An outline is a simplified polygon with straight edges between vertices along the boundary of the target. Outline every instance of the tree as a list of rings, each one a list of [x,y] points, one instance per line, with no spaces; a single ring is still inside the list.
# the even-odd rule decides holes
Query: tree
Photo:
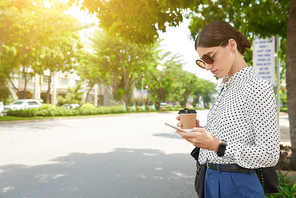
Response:
[[[296,71],[295,66],[296,56],[295,57],[296,44],[296,0],[291,0],[290,3],[289,17],[288,22],[287,37],[286,60],[286,69],[287,89],[287,93],[288,111],[289,115],[290,131],[291,136],[292,152],[292,159],[291,157],[292,166],[295,170],[296,166],[296,113],[295,115],[296,109]]]
[[[130,103],[133,90],[136,82],[140,79],[144,72],[151,64],[152,57],[153,51],[153,47],[140,48],[139,46],[131,43],[122,41],[122,39],[113,37],[107,34],[103,31],[97,31],[91,39],[92,43],[92,49],[98,58],[100,56],[100,64],[101,70],[103,74],[109,77],[109,82],[112,89],[112,94],[114,99],[118,101],[123,100],[126,105]]]
[[[174,85],[178,84],[180,79],[179,74],[182,73],[182,62],[178,58],[180,57],[172,55],[170,52],[161,53],[162,49],[155,52],[155,61],[153,62],[153,66],[149,68],[149,70],[145,72],[145,76],[144,80],[145,84],[149,84],[149,91],[150,95],[149,96],[150,100],[154,102],[157,109],[160,110],[160,103],[166,101],[173,99],[173,93],[179,92]],[[178,93],[180,97],[180,93]]]
[[[172,85],[172,89],[173,88],[171,93],[173,98],[173,101],[181,101],[182,107],[185,108],[186,106],[187,101],[188,97],[194,93],[197,88],[198,90],[200,80],[195,74],[182,70],[177,72],[179,73],[176,75],[176,79],[174,79],[174,84]]]
[[[81,80],[86,81],[88,82],[90,87],[88,91],[85,99],[85,103],[86,103],[91,89],[93,88],[96,83],[100,86],[102,85],[100,84],[107,84],[109,81],[109,75],[106,75],[106,71],[104,71],[104,69],[103,64],[104,66],[103,58],[97,55],[99,54],[95,53],[91,53],[87,51],[83,51],[80,55],[80,57],[79,66],[75,68],[77,73],[81,78]]]
[[[46,97],[46,101],[49,101],[49,97],[51,86],[51,80],[53,75],[59,71],[64,72],[66,71],[71,72],[77,62],[78,56],[82,46],[80,43],[79,37],[77,32],[64,32],[64,35],[50,40],[52,41],[50,45],[43,47],[40,51],[38,60],[37,65],[34,65],[35,70],[40,74],[43,74],[43,71],[48,69],[49,71],[47,96]]]
[[[74,38],[78,39],[78,30],[82,29],[82,27],[77,20],[65,14],[64,11],[68,8],[67,4],[54,1],[50,1],[52,2],[50,7],[45,7],[44,2],[27,0],[23,1],[8,1],[6,0],[0,4],[0,8],[4,15],[5,20],[1,19],[2,26],[0,26],[0,31],[3,33],[0,38],[1,65],[4,65],[10,69],[4,74],[10,81],[16,93],[20,96],[20,92],[16,86],[12,83],[13,73],[19,73],[20,68],[25,81],[24,90],[24,96],[26,99],[26,94],[27,78],[28,74],[34,76],[36,73],[43,74],[44,66],[37,61],[42,60],[44,56],[39,54],[41,51],[45,51],[49,48],[54,49],[54,52],[64,52],[63,56],[68,62],[61,62],[60,58],[58,63],[70,65],[69,62],[73,62],[72,57],[75,43],[64,42],[65,40],[69,41]],[[16,52],[11,56],[5,56],[6,51],[14,51]],[[55,65],[51,65],[51,67],[56,67],[56,63]],[[72,46],[73,50],[69,51],[70,50]],[[57,51],[57,48],[62,49]]]
[[[11,82],[14,88],[15,92],[19,95],[19,90],[14,85],[12,81],[13,73],[18,72],[20,65],[20,60],[19,58],[22,54],[18,51],[20,47],[18,41],[20,40],[19,36],[23,33],[23,25],[27,23],[28,17],[33,15],[32,12],[36,10],[37,4],[40,5],[40,1],[36,1],[34,4],[32,0],[27,0],[23,1],[19,0],[11,1],[5,0],[0,2],[0,10],[1,14],[0,23],[0,65],[2,69],[1,74],[3,86],[8,87],[7,78]],[[23,48],[21,51],[25,52],[28,48]]]

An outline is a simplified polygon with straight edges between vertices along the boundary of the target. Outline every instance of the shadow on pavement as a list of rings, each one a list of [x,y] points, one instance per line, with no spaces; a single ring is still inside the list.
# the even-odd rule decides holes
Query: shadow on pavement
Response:
[[[0,130],[8,129],[12,129],[21,128],[22,130],[29,129],[31,131],[36,131],[40,132],[40,130],[52,130],[54,128],[60,127],[67,126],[67,128],[72,128],[64,122],[44,122],[40,123],[40,122],[38,123],[26,123],[10,124],[0,125]],[[73,128],[75,128],[75,126],[72,127]]]
[[[165,138],[180,139],[184,139],[176,132],[174,133],[163,133],[153,134],[153,136],[164,137]]]
[[[17,165],[9,165],[0,167],[0,197],[11,198],[21,197],[34,198],[57,198],[61,197],[76,198],[136,198],[162,198],[174,198],[197,197],[193,187],[195,172],[195,162],[189,154],[166,154],[158,150],[148,149],[134,149],[118,148],[114,152],[90,154],[78,153],[73,153],[67,156],[61,157],[54,159],[52,164],[39,165],[35,166]]]

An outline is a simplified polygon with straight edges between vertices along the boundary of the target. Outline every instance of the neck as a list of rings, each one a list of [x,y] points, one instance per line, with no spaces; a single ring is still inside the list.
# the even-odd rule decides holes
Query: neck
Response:
[[[240,53],[236,52],[235,55],[236,53],[236,57],[233,63],[233,64],[230,69],[227,75],[228,79],[232,77],[235,73],[242,69],[249,66],[247,64]]]

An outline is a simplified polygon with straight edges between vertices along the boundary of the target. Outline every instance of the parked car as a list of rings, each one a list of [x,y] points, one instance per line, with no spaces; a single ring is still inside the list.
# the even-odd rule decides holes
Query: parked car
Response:
[[[2,112],[6,112],[11,109],[12,110],[16,110],[32,108],[37,108],[42,105],[43,101],[42,100],[30,99],[22,99],[18,100],[14,102],[9,105],[5,105],[4,107],[4,111]]]
[[[65,104],[60,107],[65,108],[72,109],[77,108],[81,106],[78,104]]]
[[[164,108],[168,103],[164,102],[161,102],[160,104],[160,108]]]

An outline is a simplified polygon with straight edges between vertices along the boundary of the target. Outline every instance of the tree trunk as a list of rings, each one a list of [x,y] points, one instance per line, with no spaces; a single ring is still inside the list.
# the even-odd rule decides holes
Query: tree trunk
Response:
[[[290,0],[290,8],[289,13],[287,33],[286,56],[286,70],[287,92],[287,101],[289,118],[290,128],[290,133],[292,149],[292,153],[291,164],[292,168],[296,169],[296,65],[295,67],[296,59],[295,53],[296,51],[296,0]]]
[[[142,76],[143,74],[143,72],[141,72],[137,78],[133,79],[133,74],[130,79],[129,76],[130,75],[126,75],[124,76],[128,78],[129,79],[124,79],[125,84],[124,85],[124,101],[125,105],[129,105],[131,101],[132,96],[134,87],[135,87],[136,82],[138,82]]]
[[[186,90],[183,95],[183,102],[182,107],[185,108],[186,107],[187,99],[188,96],[190,92],[190,90]]]
[[[26,89],[27,85],[27,73],[25,72],[25,68],[23,65],[23,76],[25,81],[24,86],[24,97],[23,95],[24,99],[27,99],[27,93]]]
[[[48,78],[48,89],[46,95],[46,103],[49,103],[50,99],[50,94],[51,84],[51,80],[52,74],[50,71],[50,74]]]
[[[18,99],[20,99],[20,92],[18,88],[17,89],[13,82],[11,78],[9,76],[8,78],[13,87],[15,92],[18,96]]]
[[[91,82],[91,85],[88,91],[87,92],[85,100],[85,103],[87,103],[87,101],[89,94],[91,90],[94,86],[95,85],[94,82]]]

